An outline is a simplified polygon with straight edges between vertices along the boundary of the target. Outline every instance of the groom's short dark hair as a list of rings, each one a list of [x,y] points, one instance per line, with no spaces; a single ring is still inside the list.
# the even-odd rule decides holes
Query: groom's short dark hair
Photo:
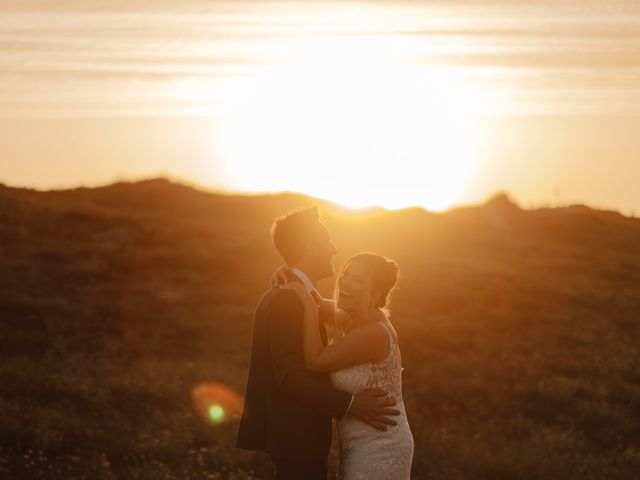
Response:
[[[321,225],[318,208],[315,206],[308,208],[299,210],[288,213],[276,219],[271,228],[271,235],[275,247],[287,264],[291,264],[297,262],[304,254],[306,245],[313,241],[316,236]]]

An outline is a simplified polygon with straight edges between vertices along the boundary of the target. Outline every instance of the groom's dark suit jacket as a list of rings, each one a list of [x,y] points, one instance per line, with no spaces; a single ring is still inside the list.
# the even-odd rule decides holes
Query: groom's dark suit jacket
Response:
[[[267,451],[273,458],[299,459],[322,458],[328,455],[331,442],[331,417],[342,418],[349,407],[352,395],[332,387],[326,374],[313,373],[305,368],[303,352],[303,326],[304,306],[295,291],[274,287],[263,295],[256,309],[254,319],[252,353],[246,388],[244,409],[239,427],[236,446],[242,449]],[[326,344],[326,331],[321,324],[321,334]]]

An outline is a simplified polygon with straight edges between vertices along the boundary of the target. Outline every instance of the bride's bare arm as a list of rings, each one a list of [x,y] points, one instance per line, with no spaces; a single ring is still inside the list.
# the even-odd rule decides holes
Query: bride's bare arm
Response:
[[[304,304],[304,317],[303,338],[305,361],[305,366],[310,370],[320,372],[331,372],[370,361],[378,361],[384,359],[389,354],[389,345],[388,334],[384,326],[377,322],[365,325],[352,330],[335,343],[325,347],[322,342],[319,330],[319,324],[318,309],[313,299],[301,284],[290,284],[289,288],[296,290]]]

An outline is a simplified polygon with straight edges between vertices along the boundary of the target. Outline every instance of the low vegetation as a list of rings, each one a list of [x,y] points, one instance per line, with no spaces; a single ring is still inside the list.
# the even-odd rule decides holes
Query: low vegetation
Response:
[[[273,473],[265,455],[233,449],[236,422],[231,414],[218,423],[210,420],[194,402],[193,391],[202,385],[218,384],[242,395],[249,357],[252,312],[272,270],[279,264],[267,233],[273,218],[291,209],[318,203],[339,250],[338,265],[355,251],[375,251],[396,259],[403,274],[391,308],[403,352],[405,401],[416,444],[413,474],[416,479],[636,479],[640,466],[640,220],[581,206],[522,210],[504,193],[481,205],[436,214],[417,209],[394,212],[379,210],[352,212],[299,195],[240,196],[212,194],[161,179],[90,189],[44,192],[0,187],[0,332],[0,478],[41,479],[264,479]],[[330,296],[331,280],[321,287]],[[335,470],[335,447],[330,462]]]

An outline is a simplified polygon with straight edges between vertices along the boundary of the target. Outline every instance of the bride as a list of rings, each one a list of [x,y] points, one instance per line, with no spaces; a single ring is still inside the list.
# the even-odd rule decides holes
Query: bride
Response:
[[[375,388],[385,390],[397,403],[396,407],[401,412],[396,424],[381,431],[348,414],[338,422],[340,453],[339,478],[343,480],[370,480],[409,479],[414,445],[402,400],[401,379],[401,359],[396,332],[384,311],[391,290],[397,281],[398,271],[395,262],[373,253],[360,253],[350,258],[345,264],[338,277],[336,288],[336,301],[320,298],[315,290],[310,294],[301,283],[288,283],[282,286],[296,291],[303,301],[305,308],[303,341],[306,367],[312,371],[329,373],[335,387],[354,394],[366,389]],[[318,326],[320,320],[333,325],[339,333],[337,339],[325,347],[322,341]]]

